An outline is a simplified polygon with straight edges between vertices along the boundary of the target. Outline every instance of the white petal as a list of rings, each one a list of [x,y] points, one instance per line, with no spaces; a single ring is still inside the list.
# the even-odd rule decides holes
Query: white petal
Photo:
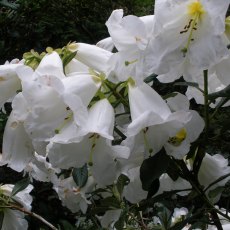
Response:
[[[77,53],[75,58],[78,60],[91,68],[95,69],[95,70],[100,72],[107,73],[108,69],[107,62],[110,57],[112,54],[112,53],[96,46],[83,43],[77,43]]]
[[[99,135],[112,140],[113,138],[114,117],[114,110],[113,108],[107,99],[102,99],[94,104],[89,110],[89,114],[88,121],[85,127],[82,127],[86,130],[88,130],[88,132],[95,133],[99,134]]]
[[[33,147],[31,140],[26,133],[24,128],[23,123],[18,122],[17,119],[14,118],[12,112],[9,118],[6,125],[4,134],[3,139],[3,153],[2,160],[1,164],[8,164],[8,166],[15,170],[19,172],[23,170],[27,164],[32,158],[34,150]]]
[[[121,214],[122,209],[121,211],[121,209],[116,209],[118,210],[110,210],[106,211],[106,212],[100,220],[101,224],[103,228],[107,228],[117,221],[117,219],[118,221]]]
[[[130,183],[126,186],[124,188],[123,194],[128,201],[132,203],[137,203],[146,198],[148,192],[143,190],[142,188],[142,184],[140,178],[140,167],[135,168],[131,169],[130,169],[127,174],[130,180]]]
[[[112,156],[111,155],[111,150],[112,146],[106,143],[104,138],[100,138],[100,139],[96,144],[95,149],[93,153],[93,165],[91,168],[92,174],[98,184],[104,186],[113,184],[113,183],[116,178],[116,165],[114,160]]]
[[[190,103],[189,102],[188,98],[184,95],[180,93],[178,93],[176,92],[177,95],[173,97],[171,97],[167,99],[167,103],[172,111],[174,111],[185,110],[185,111],[189,110]]]
[[[166,119],[171,113],[170,109],[169,108],[166,103],[157,92],[148,85],[146,83],[142,83],[144,84],[137,86],[133,86],[129,85],[129,99],[131,114],[132,120],[133,120],[142,114],[147,111],[151,111],[156,114],[160,116],[162,119]]]
[[[1,229],[4,230],[26,230],[28,228],[28,224],[26,220],[24,218],[24,214],[22,212],[15,210],[6,209],[4,212],[4,217],[2,227]]]
[[[19,66],[21,66],[21,64],[8,64],[6,65],[1,65],[0,68],[0,109],[4,104],[5,102],[15,96],[17,91],[21,89],[21,84],[20,80],[17,75],[15,71],[15,69]]]
[[[95,45],[106,50],[112,52],[112,51],[114,48],[114,44],[111,37],[107,37],[109,38],[106,38],[102,40],[101,40]]]
[[[55,76],[60,78],[64,78],[65,77],[63,71],[63,66],[62,61],[59,55],[58,55],[55,51],[50,54],[47,54],[42,60],[37,68],[35,72],[39,75],[41,76],[44,75],[48,75]]]

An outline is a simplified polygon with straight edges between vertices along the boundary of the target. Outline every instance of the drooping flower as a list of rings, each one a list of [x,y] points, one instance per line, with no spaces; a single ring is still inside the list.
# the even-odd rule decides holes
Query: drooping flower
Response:
[[[85,126],[81,128],[79,136],[74,140],[70,142],[64,142],[53,139],[47,147],[48,155],[51,164],[56,168],[56,167],[64,169],[67,169],[71,167],[82,167],[86,163],[88,163],[93,176],[97,183],[104,185],[111,184],[111,182],[115,180],[117,176],[116,166],[116,162],[113,160],[117,157],[126,157],[127,153],[127,148],[120,146],[112,146],[111,141],[113,139],[114,111],[107,99],[102,99],[94,104],[89,110],[88,120],[85,124]]]
[[[164,145],[166,148],[166,152],[178,158],[182,158],[189,151],[190,143],[194,141],[199,136],[203,129],[204,123],[198,114],[194,111],[179,110],[174,112],[171,112],[167,104],[151,87],[144,83],[138,87],[129,83],[129,97],[131,116],[132,120],[127,129],[128,138],[129,137],[137,135],[136,139],[142,142],[139,144],[144,144],[147,154],[153,154],[158,152]],[[197,124],[197,129],[192,128]]]

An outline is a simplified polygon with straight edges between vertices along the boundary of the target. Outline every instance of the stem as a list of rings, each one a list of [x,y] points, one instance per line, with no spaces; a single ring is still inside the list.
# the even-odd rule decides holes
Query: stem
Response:
[[[223,213],[214,207],[214,205],[210,202],[205,193],[202,189],[199,183],[193,175],[191,175],[191,173],[183,161],[180,161],[180,165],[179,166],[183,171],[183,172],[187,178],[185,179],[191,184],[194,189],[200,196],[204,202],[211,211],[212,216],[215,218],[216,218],[215,214],[212,212],[215,212],[229,220],[230,220],[230,217],[227,215]],[[214,221],[217,222],[218,222],[218,219]]]
[[[34,217],[38,219],[42,222],[48,226],[52,229],[54,230],[58,230],[57,228],[47,221],[42,217],[39,215],[33,212],[26,210],[23,208],[16,206],[11,206],[12,209],[15,209],[29,215]]]
[[[208,138],[209,124],[209,113],[208,98],[208,70],[204,70],[203,72],[204,78],[204,108],[205,124],[205,130],[206,142]]]
[[[104,83],[109,90],[111,90],[111,91],[116,98],[121,100],[122,104],[128,108],[129,108],[129,104],[123,96],[109,85],[109,84],[104,81],[103,83]]]

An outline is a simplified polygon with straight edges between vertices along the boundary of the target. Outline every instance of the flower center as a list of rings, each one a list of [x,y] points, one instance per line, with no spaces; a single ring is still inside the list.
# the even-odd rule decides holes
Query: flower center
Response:
[[[181,32],[180,30],[180,34],[186,33],[189,32],[189,34],[187,42],[184,48],[181,49],[182,52],[185,57],[187,52],[190,46],[191,41],[193,41],[193,32],[197,30],[197,26],[198,22],[201,18],[202,14],[206,13],[205,12],[205,11],[202,4],[198,1],[193,1],[195,2],[190,3],[187,8],[188,12],[187,12],[190,17],[191,17],[188,23],[188,25],[187,23]]]
[[[179,146],[185,139],[187,135],[187,133],[185,129],[186,128],[183,128],[178,132],[177,133],[174,137],[170,137],[168,141],[168,143],[169,143],[174,146]]]
[[[205,14],[205,11],[202,5],[199,1],[195,1],[197,2],[194,2],[188,5],[188,14],[192,16],[192,17],[196,16],[194,17],[198,16],[196,15],[201,16],[204,12]]]

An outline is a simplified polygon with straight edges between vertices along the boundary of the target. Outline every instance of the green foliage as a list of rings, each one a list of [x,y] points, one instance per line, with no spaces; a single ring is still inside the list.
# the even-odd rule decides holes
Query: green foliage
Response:
[[[72,176],[75,182],[79,188],[85,187],[83,186],[87,183],[88,177],[88,172],[87,165],[86,163],[83,167],[79,168],[74,168],[72,172]]]
[[[27,177],[19,181],[15,184],[11,194],[12,198],[14,196],[19,192],[25,189],[30,183],[30,179],[31,178]]]
[[[94,44],[100,40],[108,36],[108,33],[105,24],[113,9],[123,8],[125,10],[125,14],[145,15],[153,12],[152,1],[148,0],[142,1],[137,0],[133,1],[125,0],[109,1],[77,0],[62,0],[58,1],[52,0],[40,0],[36,1],[28,0],[17,0],[11,3],[5,0],[0,3],[0,54],[1,52],[0,61],[1,62],[12,59],[16,57],[21,58],[23,53],[32,49],[34,49],[40,52],[48,46],[54,47],[61,47],[71,41],[81,42]]]
[[[169,157],[166,153],[163,147],[158,153],[144,160],[140,168],[140,178],[142,182],[142,186],[143,190],[149,191],[152,185],[155,181],[157,179],[164,173],[165,173],[169,165],[170,158]]]

